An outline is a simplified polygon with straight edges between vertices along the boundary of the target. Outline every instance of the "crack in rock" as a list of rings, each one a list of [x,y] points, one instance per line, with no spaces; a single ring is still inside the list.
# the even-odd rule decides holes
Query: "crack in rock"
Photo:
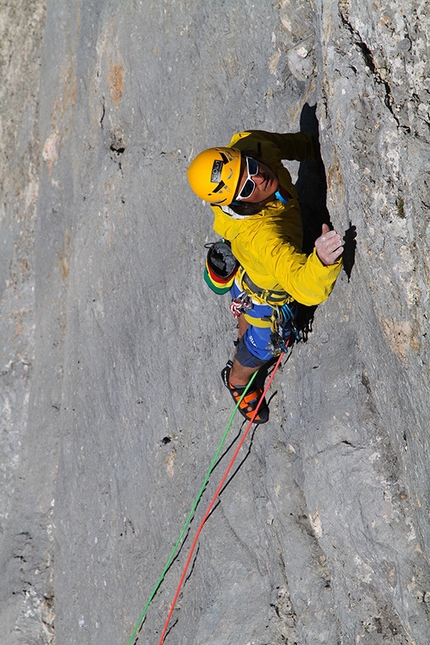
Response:
[[[410,131],[410,129],[401,125],[400,121],[393,108],[394,104],[394,100],[389,82],[383,78],[378,68],[371,50],[360,34],[358,30],[354,28],[342,11],[339,11],[340,17],[344,26],[347,28],[353,38],[354,43],[362,55],[365,64],[374,77],[375,82],[383,87],[385,91],[384,102],[395,120],[398,128]]]

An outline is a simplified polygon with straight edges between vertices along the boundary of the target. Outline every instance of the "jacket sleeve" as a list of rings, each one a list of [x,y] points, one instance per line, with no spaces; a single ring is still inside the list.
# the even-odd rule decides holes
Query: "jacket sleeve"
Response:
[[[341,270],[342,260],[340,259],[333,265],[324,265],[317,256],[316,249],[308,256],[296,249],[294,245],[284,240],[278,240],[273,244],[262,244],[260,248],[261,259],[268,271],[282,287],[288,293],[298,302],[308,306],[317,305],[325,301],[329,296]]]
[[[315,159],[315,155],[313,143],[311,135],[305,132],[291,133],[284,134],[274,133],[258,130],[251,130],[235,134],[229,144],[230,147],[234,147],[245,150],[245,149],[254,150],[258,153],[259,147],[261,152],[258,156],[274,162],[273,155],[273,149],[276,148],[279,159],[302,161],[308,159]]]

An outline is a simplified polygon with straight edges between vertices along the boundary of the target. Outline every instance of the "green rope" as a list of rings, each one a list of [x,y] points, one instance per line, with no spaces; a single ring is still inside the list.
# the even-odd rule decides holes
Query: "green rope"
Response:
[[[160,586],[164,579],[165,575],[171,564],[184,535],[190,523],[203,494],[212,472],[218,460],[219,456],[228,434],[237,411],[243,398],[246,394],[254,379],[257,373],[257,370],[252,376],[243,393],[236,404],[214,457],[198,494],[190,511],[183,528],[163,570],[153,590],[150,595],[148,600],[130,638],[127,645],[132,645],[137,633],[141,628],[148,609]]]

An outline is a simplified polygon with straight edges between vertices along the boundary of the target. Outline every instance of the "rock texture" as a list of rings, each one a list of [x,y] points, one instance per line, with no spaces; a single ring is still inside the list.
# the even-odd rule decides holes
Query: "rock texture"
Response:
[[[219,645],[383,645],[428,645],[430,600],[428,311],[430,171],[428,9],[425,2],[302,2],[298,0],[228,2],[92,0],[88,2],[21,0],[19,9],[1,1],[1,164],[0,249],[1,366],[0,639],[3,645],[126,644],[182,528],[229,419],[232,405],[218,374],[232,350],[235,331],[225,298],[210,293],[201,278],[205,242],[214,240],[209,209],[197,201],[187,186],[186,169],[192,157],[206,146],[226,143],[234,131],[250,127],[278,131],[319,130],[323,164],[291,164],[300,190],[308,245],[327,216],[338,230],[357,230],[355,257],[350,243],[346,267],[329,301],[317,309],[308,343],[297,345],[271,386],[271,422],[253,431],[241,452],[239,465],[205,527],[165,643]],[[226,467],[231,447],[212,475],[186,541],[149,608],[138,642],[157,645],[196,527]],[[241,420],[235,419],[227,444],[236,442]]]

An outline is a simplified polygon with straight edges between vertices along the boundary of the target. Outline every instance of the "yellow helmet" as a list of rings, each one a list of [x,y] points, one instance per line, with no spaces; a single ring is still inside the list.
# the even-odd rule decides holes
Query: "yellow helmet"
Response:
[[[241,168],[241,152],[234,148],[219,147],[221,148],[212,148],[205,150],[198,155],[191,164],[188,170],[188,180],[193,191],[202,199],[211,203],[217,204],[228,205],[233,201],[239,180]]]

